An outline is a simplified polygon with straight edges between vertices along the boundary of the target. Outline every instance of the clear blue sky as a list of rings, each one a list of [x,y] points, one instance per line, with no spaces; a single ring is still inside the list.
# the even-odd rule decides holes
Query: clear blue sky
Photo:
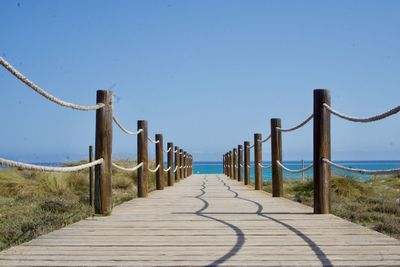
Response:
[[[253,140],[253,132],[262,132],[264,136],[269,134],[269,121],[271,117],[281,117],[284,127],[291,127],[312,113],[312,91],[316,88],[329,88],[332,92],[332,106],[348,114],[366,116],[381,112],[400,103],[400,1],[21,1],[2,0],[0,4],[0,54],[27,76],[54,95],[71,102],[88,105],[95,103],[95,90],[111,88],[116,94],[115,113],[128,128],[135,129],[137,119],[148,119],[151,134],[163,133],[166,141],[171,140],[192,152],[197,160],[220,160],[222,153],[246,139]],[[22,84],[2,68],[0,74],[0,86],[3,100],[0,106],[3,124],[0,134],[0,156],[29,161],[54,161],[86,157],[88,145],[94,143],[95,112],[83,112],[62,108],[44,99]],[[400,138],[399,115],[381,122],[363,125],[332,119],[332,159],[400,159]],[[284,160],[312,159],[312,124],[296,132],[283,134]],[[114,132],[114,156],[136,158],[136,139],[124,135],[115,127]],[[264,158],[269,159],[269,142],[264,147]]]

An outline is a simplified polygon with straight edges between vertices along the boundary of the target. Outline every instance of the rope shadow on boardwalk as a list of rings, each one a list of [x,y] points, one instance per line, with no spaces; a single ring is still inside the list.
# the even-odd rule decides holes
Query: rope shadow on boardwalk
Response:
[[[235,198],[252,203],[257,206],[257,211],[254,213],[260,216],[269,219],[285,227],[294,233],[299,237],[304,240],[313,251],[323,266],[333,266],[332,262],[328,259],[327,255],[323,252],[321,248],[305,234],[301,232],[301,231],[290,225],[272,217],[265,215],[269,213],[264,213],[262,212],[264,208],[263,205],[255,201],[248,199],[240,197],[238,193],[236,191],[232,190],[230,186],[228,185],[217,175],[218,180],[223,183],[225,187],[227,187],[228,191],[229,191],[235,194],[234,198]]]
[[[206,180],[206,176],[204,176],[202,186],[201,190],[200,188],[201,193],[194,197],[200,200],[205,204],[202,208],[195,212],[196,215],[202,217],[210,219],[225,225],[232,229],[235,233],[237,238],[236,241],[235,245],[224,255],[208,265],[206,266],[217,266],[225,262],[235,255],[243,246],[245,242],[245,236],[242,230],[238,227],[234,225],[223,220],[212,217],[205,214],[201,212],[205,210],[209,207],[209,203],[204,199],[202,197],[206,192],[205,193],[207,178]]]

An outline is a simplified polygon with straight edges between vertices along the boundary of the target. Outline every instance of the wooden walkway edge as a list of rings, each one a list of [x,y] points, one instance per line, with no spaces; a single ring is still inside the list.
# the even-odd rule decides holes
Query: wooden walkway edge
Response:
[[[0,266],[220,266],[395,266],[400,266],[400,241],[331,215],[314,215],[311,208],[283,198],[273,198],[267,193],[253,190],[239,182],[230,179],[224,175],[193,175],[179,182],[173,187],[151,193],[148,198],[135,199],[114,208],[112,216],[89,218],[15,247],[0,252]]]

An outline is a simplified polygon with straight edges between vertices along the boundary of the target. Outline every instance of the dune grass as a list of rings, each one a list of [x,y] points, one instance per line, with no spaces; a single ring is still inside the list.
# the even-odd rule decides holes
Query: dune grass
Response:
[[[28,241],[36,237],[93,215],[93,212],[89,202],[89,175],[88,170],[69,173],[47,173],[28,171],[13,169],[0,170],[0,250]],[[136,172],[130,173],[113,170],[112,183],[113,202],[114,206],[136,197]],[[155,190],[155,176],[150,173],[149,186],[149,191]],[[118,164],[126,167],[135,165],[135,162],[119,161]],[[76,163],[65,164],[68,165],[76,165]],[[151,167],[155,166],[151,161]]]
[[[331,182],[332,213],[338,216],[367,227],[390,236],[400,239],[400,176],[384,177],[376,177],[366,181],[362,181],[352,177],[344,177],[333,175]],[[284,183],[284,197],[291,199],[309,206],[313,206],[313,183],[311,178],[308,178],[303,181],[299,180],[286,180]],[[271,192],[272,188],[271,181],[264,183],[264,190]]]

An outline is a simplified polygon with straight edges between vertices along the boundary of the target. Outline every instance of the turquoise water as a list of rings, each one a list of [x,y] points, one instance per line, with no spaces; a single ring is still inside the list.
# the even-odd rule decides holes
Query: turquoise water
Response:
[[[396,168],[400,168],[400,161],[337,161],[336,163],[349,167],[354,168],[376,170],[392,169]],[[194,174],[202,174],[223,173],[222,162],[194,162]],[[362,179],[368,179],[372,177],[371,175],[363,175],[351,173],[337,169],[332,166],[332,172],[344,176],[349,176],[356,177]],[[298,161],[288,161],[284,162],[285,166],[291,169],[302,169],[302,163]],[[284,170],[283,172],[286,179],[301,179],[303,178],[302,174],[293,174],[288,172]],[[263,169],[263,180],[267,181],[272,179],[271,169]],[[308,177],[312,177],[313,171],[312,169],[304,173],[304,178]],[[252,162],[250,175],[252,181],[254,178],[254,165]],[[308,166],[313,163],[309,161],[305,161],[303,166]],[[263,165],[267,166],[271,164],[271,162],[263,162]]]

